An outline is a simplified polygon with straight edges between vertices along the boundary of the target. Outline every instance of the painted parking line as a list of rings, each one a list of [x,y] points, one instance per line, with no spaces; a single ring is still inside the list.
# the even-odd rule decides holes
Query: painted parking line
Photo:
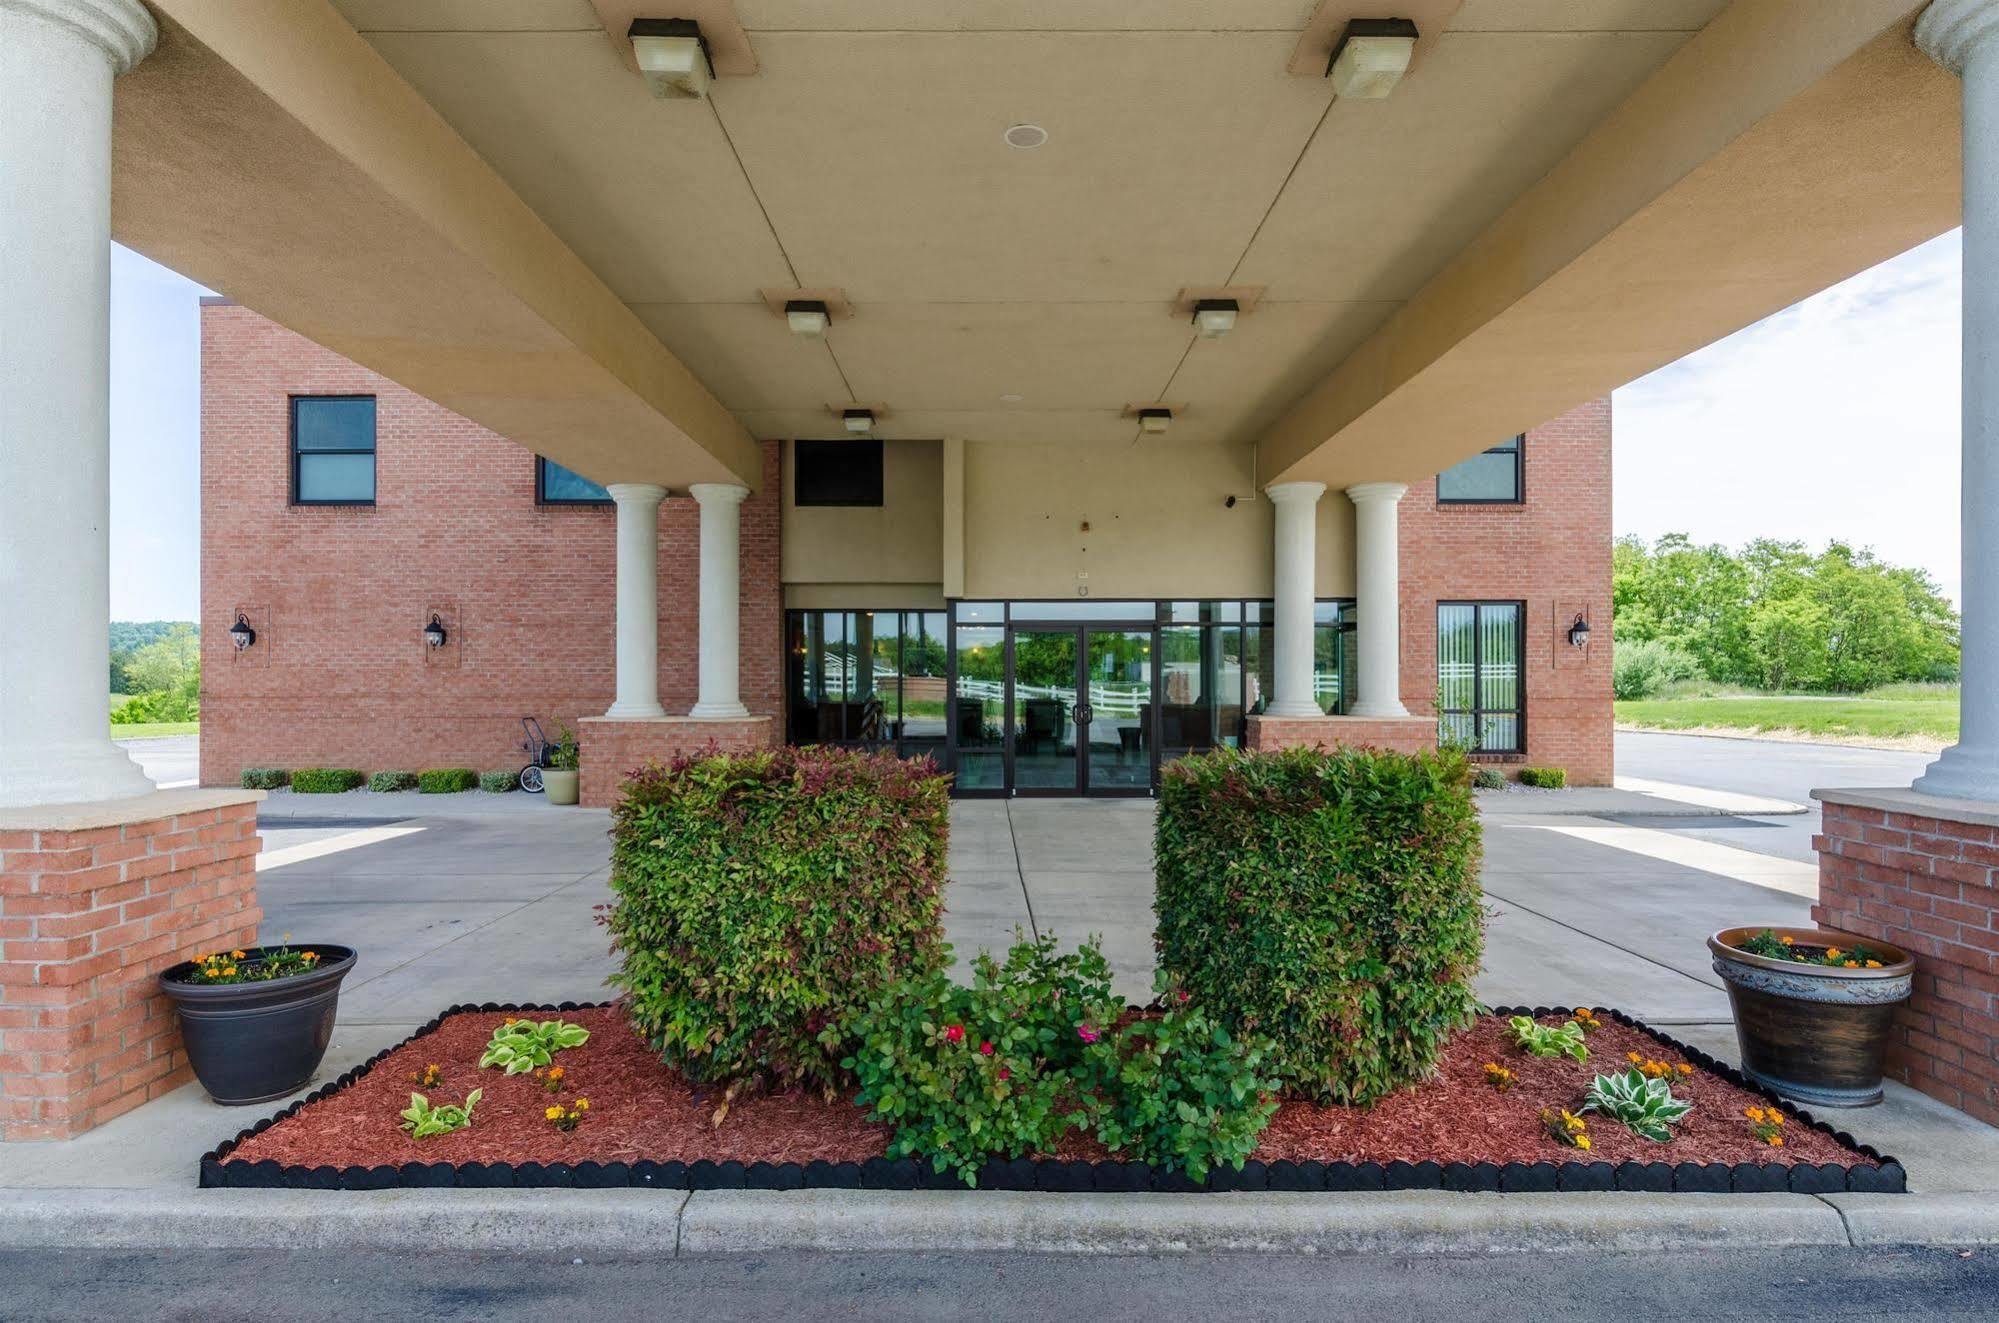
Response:
[[[1728,813],[1748,815],[1788,815],[1808,812],[1808,805],[1769,797],[1754,796],[1721,790],[1619,775],[1613,779],[1616,789]]]
[[[1814,900],[1818,895],[1818,870],[1816,864],[1784,859],[1664,830],[1618,826],[1519,824],[1523,828],[1554,832],[1593,844],[1598,844]]]
[[[257,869],[261,872],[409,835],[425,829],[418,826],[385,826],[357,830],[321,839],[262,853],[258,856]]]

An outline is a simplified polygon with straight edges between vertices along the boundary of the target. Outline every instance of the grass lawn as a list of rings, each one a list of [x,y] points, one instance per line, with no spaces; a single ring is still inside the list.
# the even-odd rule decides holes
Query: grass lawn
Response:
[[[1958,735],[1958,704],[1955,686],[1896,685],[1856,695],[1728,694],[1686,694],[1615,702],[1615,713],[1618,724],[1652,729],[1733,731],[1748,734],[1776,734],[1861,744],[1877,741],[1908,746],[1953,742]]]
[[[110,726],[111,737],[115,740],[123,740],[192,735],[199,735],[199,722],[179,722],[175,723],[148,723],[114,724]]]

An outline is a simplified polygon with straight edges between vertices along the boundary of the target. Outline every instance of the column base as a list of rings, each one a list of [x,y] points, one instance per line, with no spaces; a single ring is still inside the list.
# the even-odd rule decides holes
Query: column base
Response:
[[[689,717],[696,720],[715,721],[745,720],[749,718],[750,714],[747,708],[739,702],[732,703],[696,703],[689,712]]]
[[[1248,748],[1265,751],[1293,747],[1337,748],[1351,746],[1373,747],[1412,753],[1435,749],[1437,740],[1437,723],[1428,717],[1368,718],[1348,715],[1289,718],[1267,713],[1249,716],[1244,744]]]
[[[157,788],[128,753],[106,738],[61,745],[40,744],[0,750],[0,806],[13,807],[71,805],[122,800],[151,793]]]
[[[1960,800],[1999,802],[1999,750],[1956,744],[1946,748],[1914,783],[1911,788],[1915,793]]]
[[[647,721],[664,719],[667,715],[661,704],[654,702],[649,704],[626,704],[614,703],[598,720],[621,721]]]
[[[1384,703],[1358,703],[1345,715],[1351,718],[1359,718],[1381,720],[1396,720],[1409,719],[1411,715],[1407,708],[1398,701]]]
[[[579,720],[579,804],[588,807],[608,807],[617,803],[624,780],[635,770],[651,762],[667,762],[677,757],[710,753],[738,753],[774,747],[777,742],[777,720],[770,716],[749,716],[739,719],[713,719],[690,716],[627,720],[606,716]]]

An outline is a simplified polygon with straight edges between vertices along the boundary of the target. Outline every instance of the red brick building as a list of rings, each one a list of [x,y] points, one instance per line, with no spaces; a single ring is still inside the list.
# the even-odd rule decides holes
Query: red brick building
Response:
[[[1481,739],[1488,762],[1563,766],[1577,783],[1607,782],[1612,772],[1608,629],[1582,647],[1570,642],[1576,620],[1607,625],[1610,583],[1610,406],[1598,400],[1498,446],[1398,499],[1400,696],[1407,713],[1361,712],[1367,621],[1356,612],[1355,506],[1310,493],[1316,535],[1313,712],[1278,715],[1270,536],[1278,514],[1223,465],[1210,475],[1192,451],[1075,489],[1008,484],[1046,459],[1037,448],[963,442],[765,443],[764,482],[740,504],[738,664],[742,704],[769,724],[687,723],[672,729],[591,723],[585,800],[609,798],[618,771],[652,753],[712,740],[878,743],[935,755],[958,772],[961,793],[1148,793],[1164,759],[1218,743],[1308,740],[1428,743],[1442,697],[1447,730]],[[344,766],[368,770],[518,766],[521,716],[553,728],[603,714],[616,697],[617,513],[601,488],[244,308],[217,299],[202,315],[203,783],[234,783],[246,767]],[[658,699],[670,715],[697,702],[699,508],[674,491],[657,508]],[[256,641],[238,650],[228,631],[240,616]]]

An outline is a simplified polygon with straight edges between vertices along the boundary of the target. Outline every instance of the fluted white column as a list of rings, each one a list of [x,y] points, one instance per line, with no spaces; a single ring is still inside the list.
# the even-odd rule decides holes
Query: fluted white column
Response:
[[[1265,714],[1277,717],[1316,717],[1324,715],[1315,697],[1313,681],[1313,647],[1316,564],[1316,505],[1326,489],[1324,483],[1300,481],[1270,485],[1266,490],[1275,510],[1274,694]]]
[[[1345,489],[1356,509],[1356,644],[1357,650],[1356,699],[1348,708],[1349,715],[1381,718],[1409,716],[1399,697],[1399,501],[1408,489],[1401,483],[1367,483]]]
[[[619,719],[661,718],[666,714],[658,699],[658,592],[657,588],[658,510],[667,490],[654,484],[618,483],[606,487],[616,506],[616,699],[604,716]]]
[[[739,651],[740,587],[739,570],[740,506],[749,494],[747,487],[733,484],[695,484],[689,489],[699,506],[699,599],[698,696],[690,715],[697,718],[726,719],[747,717],[748,713],[739,696]]]
[[[105,692],[109,613],[109,260],[113,81],[152,49],[158,32],[139,0],[0,0],[0,321],[0,611],[0,807],[110,800],[150,792],[154,785],[109,737]]]
[[[1961,555],[1962,559],[1960,737],[1913,784],[1919,792],[1957,798],[1999,801],[1999,0],[1934,0],[1914,28],[1918,47],[1962,78],[1963,131]]]

